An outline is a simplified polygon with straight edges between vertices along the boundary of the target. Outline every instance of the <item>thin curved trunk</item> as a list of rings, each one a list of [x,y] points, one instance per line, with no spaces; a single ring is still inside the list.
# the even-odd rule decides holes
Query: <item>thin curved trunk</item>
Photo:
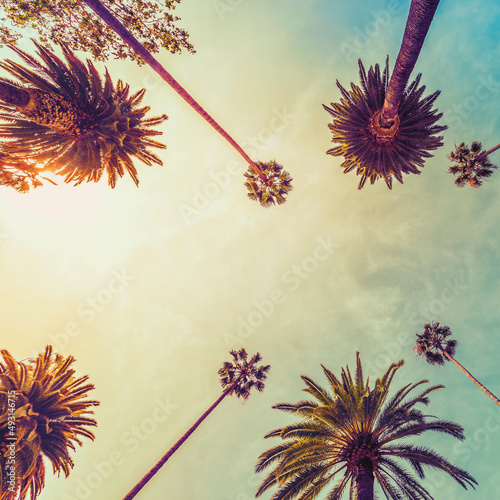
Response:
[[[440,0],[412,0],[401,47],[397,57],[394,69],[388,85],[380,121],[384,127],[390,127],[392,124],[396,115],[411,73],[413,70],[423,45],[424,41]]]
[[[356,487],[357,497],[356,495],[357,500],[374,500],[374,482],[373,465],[370,460],[366,460],[361,462],[358,466],[358,472],[355,477]]]
[[[473,381],[476,385],[498,405],[500,406],[500,400],[483,385],[466,369],[457,361],[450,355],[441,348],[441,350],[448,360],[452,361],[460,370],[466,374],[469,379]]]
[[[497,145],[484,153],[478,156],[475,160],[478,161],[482,160],[490,154],[499,149],[500,149],[500,144]]]
[[[165,81],[198,113],[218,132],[222,135],[245,160],[262,180],[267,181],[266,176],[238,144],[201,106],[143,46],[99,0],[82,0],[112,29]]]
[[[139,492],[167,461],[194,432],[197,428],[205,419],[219,404],[225,397],[231,393],[234,388],[239,382],[241,377],[239,377],[233,384],[224,391],[221,395],[195,423],[170,449],[155,465],[134,487],[124,498],[123,500],[132,500]]]

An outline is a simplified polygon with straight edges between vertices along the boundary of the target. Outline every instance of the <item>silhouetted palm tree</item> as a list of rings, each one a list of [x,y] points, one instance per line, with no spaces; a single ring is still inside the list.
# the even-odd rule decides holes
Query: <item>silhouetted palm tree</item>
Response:
[[[344,157],[345,161],[340,165],[346,173],[356,168],[356,174],[361,176],[358,189],[362,188],[369,178],[371,183],[382,177],[391,190],[393,177],[403,184],[402,174],[419,174],[426,158],[433,156],[428,152],[442,146],[442,137],[435,136],[447,127],[434,125],[442,117],[432,107],[440,91],[423,98],[425,86],[419,87],[421,74],[407,87],[408,80],[415,65],[440,0],[412,0],[402,43],[392,76],[389,81],[388,58],[382,76],[378,64],[370,68],[367,75],[360,59],[359,62],[361,87],[351,83],[351,90],[347,90],[336,81],[342,95],[340,103],[331,103],[331,108],[323,106],[333,117],[333,123],[328,125],[333,134],[332,142],[341,144],[329,150],[327,154]]]
[[[456,347],[458,342],[452,339],[446,340],[452,333],[450,328],[446,325],[440,326],[439,322],[434,321],[431,323],[427,322],[424,326],[424,333],[420,335],[418,333],[415,350],[419,356],[424,357],[429,364],[434,365],[436,364],[441,366],[445,364],[445,360],[451,361],[471,380],[486,394],[500,406],[500,400],[484,386],[467,370],[454,358]]]
[[[40,164],[39,171],[50,171],[66,176],[66,182],[98,181],[106,171],[111,188],[115,186],[117,177],[129,173],[136,185],[139,181],[132,157],[136,157],[148,165],[162,164],[161,159],[150,151],[148,147],[165,148],[162,144],[150,138],[163,132],[149,129],[167,119],[167,115],[151,118],[144,118],[150,107],[138,107],[145,93],[145,88],[129,97],[129,87],[120,80],[114,85],[106,69],[104,82],[89,59],[86,67],[69,49],[62,47],[66,63],[35,42],[40,61],[15,47],[11,47],[26,63],[27,67],[9,60],[0,63],[0,67],[15,77],[16,82],[0,77],[0,118],[8,123],[0,125],[0,138],[4,139],[2,150],[13,161]]]
[[[464,488],[478,483],[467,472],[453,465],[431,449],[411,444],[407,439],[429,431],[448,434],[460,440],[464,439],[463,428],[457,424],[424,414],[416,405],[429,403],[428,395],[444,386],[431,386],[416,396],[409,396],[412,391],[429,381],[425,380],[402,387],[390,399],[388,396],[390,385],[397,370],[404,364],[403,360],[392,364],[381,378],[376,379],[373,389],[369,387],[368,379],[364,380],[360,356],[356,352],[356,371],[353,379],[347,365],[342,371],[340,380],[329,370],[322,366],[330,387],[331,393],[307,376],[301,376],[307,387],[303,390],[313,396],[315,400],[303,400],[295,404],[279,403],[272,407],[299,417],[299,421],[270,432],[265,438],[280,437],[284,442],[262,453],[255,468],[257,472],[274,467],[258,488],[257,497],[272,487],[277,486],[278,490],[272,495],[271,500],[316,499],[327,488],[326,500],[340,500],[348,487],[350,499],[373,500],[375,480],[387,499],[432,500],[431,496],[414,476],[400,462],[409,464],[420,478],[425,478],[424,466],[446,472]],[[335,480],[335,485],[328,487]]]
[[[96,420],[88,416],[94,413],[89,408],[99,405],[98,401],[87,399],[87,393],[95,387],[91,384],[87,384],[88,376],[76,377],[75,370],[70,367],[75,360],[73,356],[64,357],[52,352],[52,346],[48,346],[36,358],[17,362],[7,350],[0,351],[3,360],[0,364],[0,440],[1,446],[0,463],[1,467],[0,496],[2,500],[23,500],[29,493],[32,500],[39,495],[45,484],[45,469],[43,456],[49,460],[55,473],[63,473],[67,478],[74,464],[69,452],[82,445],[81,436],[94,440],[94,435],[87,427],[97,425]],[[15,451],[14,471],[15,481],[14,492],[9,489],[9,478],[6,473],[11,470],[10,455],[7,451],[9,444]]]
[[[467,184],[475,189],[482,185],[482,179],[490,177],[497,166],[493,165],[487,156],[500,148],[500,144],[487,151],[483,150],[480,142],[474,141],[469,149],[462,141],[457,147],[455,144],[455,150],[450,152],[446,157],[451,161],[456,163],[449,167],[449,172],[456,176],[455,183],[458,187],[463,187]]]
[[[82,0],[111,28],[166,82],[201,116],[221,135],[228,141],[231,145],[245,160],[249,165],[247,172],[250,176],[257,176],[260,180],[254,184],[245,184],[249,190],[248,198],[260,201],[262,206],[268,206],[275,203],[282,204],[285,200],[285,196],[292,188],[290,175],[279,165],[272,161],[275,167],[265,172],[260,168],[266,163],[254,162],[239,145],[214,119],[173,77],[141,44],[99,0]],[[266,192],[255,195],[254,186],[260,191]]]
[[[234,394],[239,398],[247,399],[250,394],[250,390],[255,387],[261,393],[264,389],[264,383],[271,365],[257,365],[262,359],[261,355],[257,353],[248,360],[247,352],[243,348],[238,351],[232,350],[230,352],[233,358],[233,362],[224,362],[223,367],[218,371],[221,385],[224,391],[221,395],[193,425],[172,447],[124,498],[124,500],[132,500],[137,494],[166,462],[180,447],[191,435],[204,420],[219,404],[226,396]]]

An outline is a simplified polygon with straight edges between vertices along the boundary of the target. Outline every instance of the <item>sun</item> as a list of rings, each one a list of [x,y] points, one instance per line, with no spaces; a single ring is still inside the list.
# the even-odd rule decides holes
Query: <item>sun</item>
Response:
[[[25,219],[35,222],[41,221],[45,224],[61,226],[70,225],[86,221],[103,203],[108,191],[107,186],[96,183],[85,184],[75,187],[62,181],[60,176],[44,173],[44,176],[54,181],[56,186],[44,180],[44,185],[33,189],[26,193],[19,193],[7,187],[1,195],[9,213],[15,213]]]

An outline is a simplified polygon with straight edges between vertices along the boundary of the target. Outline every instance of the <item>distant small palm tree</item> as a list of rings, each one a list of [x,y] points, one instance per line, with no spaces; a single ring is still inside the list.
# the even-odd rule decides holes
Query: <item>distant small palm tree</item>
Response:
[[[487,151],[483,150],[480,142],[474,141],[470,148],[462,141],[457,147],[455,144],[455,150],[450,152],[446,157],[451,161],[455,163],[449,167],[448,171],[456,176],[455,183],[458,187],[463,187],[467,184],[475,189],[482,185],[482,180],[491,176],[497,167],[490,162],[488,155],[500,148],[500,144]]]
[[[283,204],[286,200],[285,198],[287,193],[291,188],[291,183],[292,179],[288,172],[284,171],[282,166],[273,161],[265,163],[261,162],[256,162],[265,176],[265,180],[256,174],[250,167],[244,175],[247,179],[245,185],[249,191],[248,195],[250,199],[259,201],[262,206],[267,207],[273,204]]]
[[[424,326],[424,333],[420,335],[418,333],[415,350],[419,356],[424,357],[429,364],[434,365],[436,364],[441,366],[445,364],[445,360],[451,361],[473,382],[498,405],[500,405],[500,400],[483,385],[466,369],[454,358],[456,347],[458,342],[452,339],[448,340],[448,338],[452,333],[450,327],[445,325],[440,326],[439,322],[434,321],[431,323],[427,322]]]
[[[431,496],[413,475],[400,462],[410,465],[420,479],[425,477],[425,467],[444,471],[466,489],[478,483],[467,472],[455,466],[431,449],[411,444],[407,439],[430,431],[447,434],[460,440],[464,439],[463,428],[455,423],[424,414],[416,405],[429,403],[429,394],[444,387],[440,385],[430,387],[416,396],[409,396],[412,391],[429,381],[425,380],[402,387],[390,399],[388,394],[395,372],[405,364],[403,360],[392,364],[381,378],[376,379],[373,389],[369,386],[368,379],[364,380],[360,356],[356,352],[356,370],[353,378],[347,365],[342,371],[340,381],[328,368],[322,367],[330,386],[331,393],[307,376],[301,376],[306,385],[304,391],[313,396],[314,400],[302,400],[295,404],[279,403],[272,407],[298,417],[299,421],[268,433],[265,438],[281,438],[282,442],[260,455],[256,468],[256,473],[274,467],[258,488],[257,497],[274,486],[278,487],[271,500],[314,500],[327,489],[325,500],[340,500],[348,488],[351,500],[373,500],[375,480],[387,499],[433,500]]]
[[[0,441],[1,445],[0,462],[1,467],[0,496],[1,500],[24,500],[29,493],[32,500],[39,495],[45,485],[45,468],[43,457],[47,458],[51,464],[54,473],[63,473],[67,478],[74,464],[69,452],[82,445],[81,436],[94,440],[94,434],[87,428],[97,425],[95,419],[89,416],[93,414],[91,407],[99,405],[98,401],[87,399],[87,393],[95,387],[87,382],[89,376],[75,377],[75,370],[70,367],[76,359],[72,356],[64,357],[59,354],[53,353],[52,346],[47,346],[44,351],[35,358],[17,362],[7,350],[0,351],[3,360],[0,364]],[[10,461],[9,444],[15,451],[14,466]],[[6,471],[13,472],[15,487],[10,484]]]
[[[247,399],[250,394],[250,390],[255,387],[257,391],[262,392],[265,386],[264,382],[271,365],[256,365],[263,359],[259,352],[254,355],[248,361],[248,356],[246,350],[242,348],[238,351],[232,350],[230,352],[233,358],[233,362],[224,362],[223,367],[218,371],[221,385],[224,391],[220,396],[208,409],[193,425],[172,447],[124,498],[124,500],[132,500],[166,462],[180,447],[191,435],[204,420],[220,403],[226,396],[234,394],[239,398]]]
[[[152,55],[99,0],[82,0],[111,28],[167,83],[236,150],[245,160],[249,166],[245,176],[248,178],[256,176],[259,178],[258,182],[245,184],[249,190],[248,197],[260,202],[261,206],[267,207],[276,203],[281,204],[285,202],[285,197],[292,188],[290,175],[278,163],[270,162],[275,166],[267,172],[261,168],[268,163],[254,162],[242,148],[188,92],[173,77]],[[258,190],[257,196],[254,189]]]
[[[432,156],[429,152],[442,145],[442,137],[436,135],[448,127],[434,125],[442,116],[432,107],[440,92],[422,98],[426,86],[419,87],[421,74],[407,88],[407,83],[415,65],[440,0],[412,0],[402,43],[391,78],[389,79],[388,57],[382,75],[378,64],[370,68],[367,74],[360,59],[359,70],[361,87],[351,83],[351,90],[347,90],[336,81],[342,95],[340,103],[331,103],[331,107],[323,106],[333,117],[333,123],[328,124],[333,136],[332,142],[341,144],[329,150],[327,154],[344,157],[345,161],[341,165],[345,173],[356,169],[356,174],[362,176],[357,189],[362,189],[368,178],[372,184],[381,177],[391,190],[393,177],[403,184],[403,174],[420,174],[419,168],[424,166],[425,159]]]
[[[144,118],[150,107],[138,107],[145,94],[145,88],[129,97],[129,87],[119,79],[115,87],[106,69],[104,81],[90,60],[85,65],[68,49],[63,46],[65,62],[35,42],[39,61],[16,47],[11,47],[23,60],[27,66],[8,60],[0,62],[0,67],[15,77],[16,81],[0,78],[0,119],[8,122],[0,126],[0,138],[4,140],[1,150],[13,161],[38,164],[39,171],[49,171],[66,176],[66,182],[73,182],[77,185],[85,181],[98,181],[105,172],[111,187],[115,187],[117,178],[127,172],[138,186],[139,180],[132,158],[136,157],[147,165],[162,164],[162,160],[147,148],[151,147],[165,149],[164,145],[150,138],[163,133],[150,129],[167,119],[166,115],[150,118]]]

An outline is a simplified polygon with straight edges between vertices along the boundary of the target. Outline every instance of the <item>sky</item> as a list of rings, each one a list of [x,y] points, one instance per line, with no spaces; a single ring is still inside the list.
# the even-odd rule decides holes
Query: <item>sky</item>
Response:
[[[106,64],[114,81],[121,78],[135,90],[146,88],[145,104],[151,106],[150,117],[166,113],[170,118],[160,126],[167,149],[160,152],[164,167],[139,165],[140,188],[124,177],[113,191],[104,182],[79,186],[47,185],[25,195],[4,187],[0,197],[1,345],[20,360],[37,354],[49,343],[62,355],[75,355],[77,374],[88,374],[96,388],[88,395],[98,400],[96,439],[74,452],[75,467],[67,479],[47,473],[47,483],[39,500],[121,499],[221,394],[217,371],[230,356],[229,350],[244,347],[250,355],[258,351],[271,367],[264,392],[252,394],[246,402],[228,396],[137,497],[143,500],[251,500],[264,476],[253,473],[258,456],[279,441],[263,440],[265,434],[290,422],[290,417],[270,407],[279,402],[296,402],[304,398],[302,374],[326,386],[321,363],[338,375],[345,364],[354,367],[357,350],[370,380],[382,375],[392,361],[406,360],[393,382],[393,389],[424,379],[447,387],[433,394],[427,412],[463,425],[467,439],[462,443],[447,436],[422,436],[422,441],[477,478],[478,488],[466,491],[444,474],[429,472],[423,484],[438,500],[500,499],[497,475],[500,444],[500,409],[454,366],[431,367],[411,350],[426,320],[449,325],[458,344],[456,358],[495,394],[500,394],[498,355],[500,351],[499,274],[500,173],[496,173],[479,189],[455,187],[446,155],[457,142],[478,140],[488,149],[499,143],[500,49],[500,5],[494,0],[441,1],[412,77],[420,72],[428,94],[441,89],[436,105],[443,114],[444,142],[419,175],[407,176],[389,192],[383,180],[357,191],[359,178],[340,169],[341,159],[324,154],[331,146],[330,117],[321,106],[341,99],[336,80],[346,87],[358,81],[358,57],[368,66],[390,60],[391,70],[400,46],[410,0],[299,1],[295,0],[183,0],[176,10],[197,52],[193,55],[158,54],[161,62],[256,161],[277,160],[294,178],[286,204],[265,209],[247,198],[243,175],[245,161],[167,85],[149,69],[127,61],[110,60]],[[30,51],[31,42],[24,40],[22,47]],[[1,57],[14,57],[5,48]],[[490,158],[500,162],[499,151]]]

